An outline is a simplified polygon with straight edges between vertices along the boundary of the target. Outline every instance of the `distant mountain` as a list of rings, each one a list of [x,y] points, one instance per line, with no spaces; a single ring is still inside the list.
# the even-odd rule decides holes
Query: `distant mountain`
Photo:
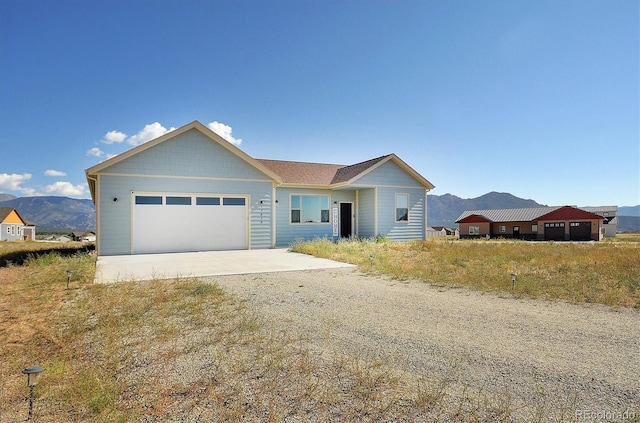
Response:
[[[7,201],[17,198],[18,197],[8,194],[0,193],[0,202]]]
[[[622,216],[618,215],[618,219],[617,230],[619,232],[640,232],[640,216]]]
[[[14,197],[6,201],[0,201],[0,207],[11,207],[16,208],[24,219],[36,225],[36,232],[61,231],[72,231],[95,230],[95,208],[91,200],[85,199],[74,199],[66,197],[52,196],[37,196],[35,197],[24,197],[18,198]]]
[[[513,195],[508,193],[491,192],[476,198],[468,199],[463,199],[452,194],[436,195],[428,195],[427,203],[428,215],[428,226],[437,226],[456,227],[455,220],[466,210],[502,209],[503,208],[523,208],[540,207],[545,206],[529,199],[522,199]]]
[[[640,205],[635,206],[631,207],[626,206],[620,207],[618,209],[618,216],[633,216],[640,217]]]

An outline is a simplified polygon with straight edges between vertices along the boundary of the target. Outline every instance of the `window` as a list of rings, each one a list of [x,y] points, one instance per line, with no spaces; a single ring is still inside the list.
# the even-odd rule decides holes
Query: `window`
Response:
[[[234,198],[227,197],[223,198],[223,205],[228,206],[244,206],[245,204],[245,198]]]
[[[15,233],[15,226],[13,225],[11,225],[11,235],[14,235]]]
[[[533,224],[531,228],[532,233],[536,233],[538,229],[537,226],[538,226],[537,224]]]
[[[478,235],[480,234],[480,230],[479,226],[469,226],[469,235]]]
[[[136,196],[135,199],[135,204],[140,205],[162,205],[162,196]]]
[[[395,204],[396,211],[396,222],[408,222],[408,216],[409,194],[396,194],[396,206]]]
[[[329,223],[329,196],[311,195],[291,195],[290,212],[291,223]]]
[[[171,196],[167,196],[166,199],[166,204],[169,205],[191,205],[192,201],[191,197],[183,197]]]
[[[505,233],[506,231],[506,226],[504,225],[500,225],[499,228],[499,232],[501,233]]]
[[[196,197],[196,205],[220,205],[220,198],[216,197]]]
[[[17,236],[21,236],[21,228],[22,227],[18,226],[16,228],[16,234]]]

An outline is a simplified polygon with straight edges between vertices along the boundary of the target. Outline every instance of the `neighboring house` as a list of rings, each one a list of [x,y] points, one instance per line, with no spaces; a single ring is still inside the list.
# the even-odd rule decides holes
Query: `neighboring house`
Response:
[[[443,237],[448,236],[459,237],[459,230],[457,229],[440,226],[436,226],[432,227],[427,227],[427,238],[436,237]]]
[[[35,226],[26,222],[26,221],[15,208],[7,207],[0,207],[0,241],[35,240]]]
[[[426,239],[427,192],[435,187],[396,155],[391,154],[348,166],[342,165],[255,159],[221,137],[199,122],[195,121],[85,170],[95,208],[98,255],[111,255],[168,252],[285,247],[299,239],[385,236],[397,240]]]
[[[456,221],[460,226],[460,238],[500,237],[533,240],[578,241],[601,240],[604,235],[605,229],[603,225],[605,218],[597,214],[572,206],[562,206],[560,207],[546,207],[511,209],[479,210],[466,211],[461,214]]]
[[[580,209],[588,212],[596,214],[604,218],[603,227],[605,231],[604,236],[607,237],[615,237],[617,232],[617,226],[618,220],[617,216],[618,208],[617,206],[602,206],[600,207],[580,207]]]

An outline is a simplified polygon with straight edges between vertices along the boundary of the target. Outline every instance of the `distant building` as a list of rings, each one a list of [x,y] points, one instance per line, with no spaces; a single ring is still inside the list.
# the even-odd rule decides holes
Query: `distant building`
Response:
[[[27,223],[26,221],[15,208],[7,207],[0,207],[0,241],[35,240],[35,225]]]
[[[460,226],[460,238],[494,238],[498,237],[531,240],[580,241],[600,240],[605,236],[615,236],[617,207],[613,206],[603,207],[587,207],[561,206],[559,207],[545,207],[510,209],[472,210],[463,212],[456,221]]]

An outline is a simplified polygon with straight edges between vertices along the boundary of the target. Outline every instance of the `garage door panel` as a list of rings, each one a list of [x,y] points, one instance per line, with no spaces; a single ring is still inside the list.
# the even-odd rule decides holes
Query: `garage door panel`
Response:
[[[133,254],[148,253],[194,251],[205,250],[248,249],[248,225],[247,210],[245,197],[237,197],[233,206],[226,206],[220,201],[210,198],[205,201],[191,201],[191,205],[166,204],[166,197],[163,205],[153,204],[135,204],[133,212]]]

